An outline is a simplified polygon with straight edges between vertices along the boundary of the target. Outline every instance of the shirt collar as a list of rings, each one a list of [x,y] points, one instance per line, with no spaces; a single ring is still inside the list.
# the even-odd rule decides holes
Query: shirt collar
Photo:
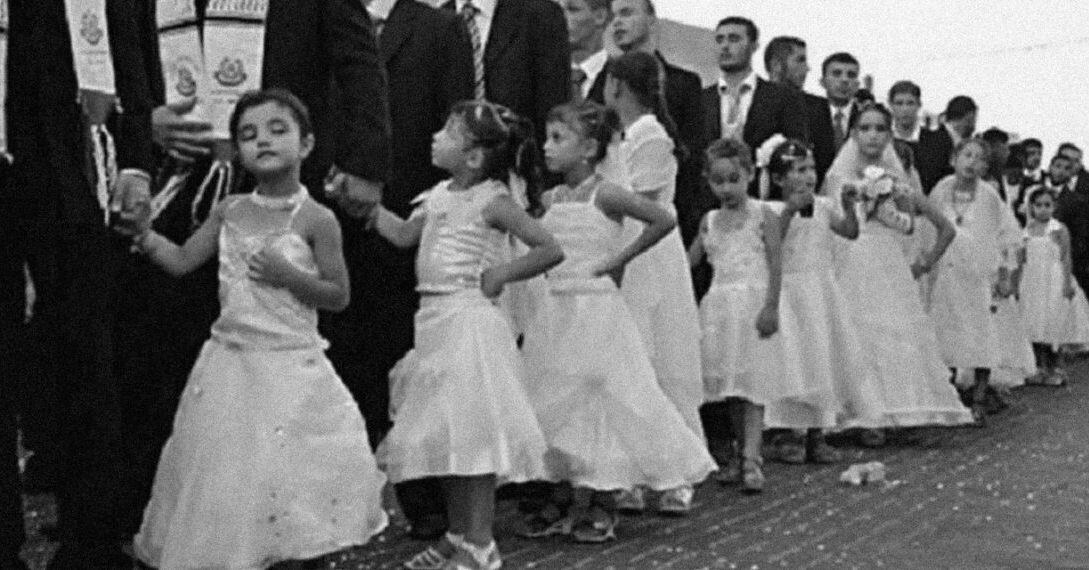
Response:
[[[853,101],[848,101],[847,105],[841,106],[836,106],[829,98],[829,107],[833,117],[837,111],[842,111],[845,117],[850,117],[853,107]]]
[[[757,84],[757,74],[753,69],[745,78],[739,86],[748,86],[747,94],[755,91]],[[730,88],[724,78],[720,74],[718,81],[718,88],[720,93],[722,93]]]
[[[947,123],[943,123],[943,126],[951,137],[954,146],[958,144],[963,139],[958,132],[954,129]]]
[[[393,9],[398,0],[372,0],[367,7],[367,10],[372,20],[379,20],[384,21],[388,20]]]
[[[489,20],[494,13],[496,4],[498,0],[472,0],[473,5],[479,10],[479,15]],[[463,8],[468,1],[468,0],[456,0],[456,7],[458,14]]]
[[[587,58],[577,65],[582,71],[586,73],[587,78],[596,78],[599,73],[604,69],[608,59],[608,54],[606,50],[602,49]]]
[[[916,121],[911,131],[907,133],[905,133],[894,126],[894,138],[910,142],[918,142],[922,126],[920,122]]]

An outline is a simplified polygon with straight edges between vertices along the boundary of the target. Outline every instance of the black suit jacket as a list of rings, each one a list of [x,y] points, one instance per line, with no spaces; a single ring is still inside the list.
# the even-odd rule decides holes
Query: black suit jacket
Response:
[[[78,88],[72,58],[65,8],[63,0],[9,0],[8,93],[6,103],[10,152],[16,157],[7,205],[22,217],[45,217],[80,223],[101,223],[103,215],[93,188],[81,111],[76,102]],[[107,0],[106,15],[115,73],[115,84],[122,112],[113,114],[107,125],[116,140],[118,168],[138,168],[150,173],[155,170],[151,142],[150,114],[155,102],[148,74],[158,54],[149,52],[150,46],[143,34],[149,25],[147,12],[133,0]]]
[[[389,15],[379,41],[379,51],[388,76],[393,158],[392,176],[383,197],[384,206],[405,217],[410,211],[410,202],[415,196],[445,178],[445,173],[431,165],[430,148],[433,134],[443,128],[448,111],[455,102],[473,98],[473,65],[470,39],[460,19],[455,15],[431,7],[416,0],[398,0]]]
[[[1089,191],[1080,189],[1062,191],[1058,196],[1054,213],[1054,217],[1066,225],[1070,233],[1071,242],[1072,272],[1077,276],[1080,284],[1089,276]],[[1081,175],[1077,186],[1082,187]]]
[[[836,155],[834,128],[827,98],[805,92],[806,116],[809,140],[813,150],[818,178],[818,189],[822,183],[825,175]]]
[[[316,147],[303,166],[303,180],[310,185],[323,179],[332,164],[347,172],[369,180],[388,181],[390,166],[390,133],[386,82],[370,20],[359,0],[271,0],[267,16],[262,81],[262,88],[284,88],[295,94],[307,105],[315,129]],[[207,0],[195,0],[202,22]]]
[[[745,143],[754,151],[769,138],[778,133],[788,138],[808,140],[808,131],[806,121],[805,103],[798,92],[788,87],[757,78],[757,84],[746,118],[742,137]],[[721,137],[721,102],[717,84],[702,89],[703,120],[704,143],[707,144]]]
[[[953,172],[950,161],[954,146],[951,135],[943,125],[936,130],[932,131],[924,129],[920,132],[918,152],[916,159],[916,163],[920,176],[924,193],[929,194],[938,181]]]
[[[532,119],[537,129],[538,140],[543,140],[545,119],[551,108],[570,100],[570,54],[566,21],[559,4],[549,0],[497,0],[484,53],[485,99],[503,105],[523,116]],[[456,11],[455,0],[450,0],[442,5],[445,10]]]

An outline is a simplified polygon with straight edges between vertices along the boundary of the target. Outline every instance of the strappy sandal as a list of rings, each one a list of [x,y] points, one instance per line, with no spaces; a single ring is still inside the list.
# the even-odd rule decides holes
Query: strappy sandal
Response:
[[[619,520],[616,514],[607,512],[596,505],[587,516],[575,522],[571,534],[575,542],[590,544],[601,544],[616,539],[615,529]],[[593,517],[594,513],[602,516]]]

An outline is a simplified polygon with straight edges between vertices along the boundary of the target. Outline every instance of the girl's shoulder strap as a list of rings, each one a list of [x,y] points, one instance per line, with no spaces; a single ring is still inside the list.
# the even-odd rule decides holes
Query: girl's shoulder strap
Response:
[[[1052,217],[1048,222],[1048,223],[1045,229],[1047,233],[1057,232],[1061,232],[1066,231],[1066,226],[1060,221]]]

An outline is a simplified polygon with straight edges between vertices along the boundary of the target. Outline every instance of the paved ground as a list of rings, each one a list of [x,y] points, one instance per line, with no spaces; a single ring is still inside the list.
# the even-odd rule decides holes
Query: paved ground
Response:
[[[847,466],[767,466],[768,488],[761,496],[749,497],[710,482],[697,491],[695,510],[686,518],[666,519],[651,515],[624,518],[617,541],[603,547],[571,545],[561,540],[529,541],[512,536],[516,518],[511,504],[503,504],[497,531],[506,568],[545,570],[847,568],[936,569],[1034,569],[1089,568],[1089,362],[1076,366],[1074,384],[1065,388],[1022,388],[1011,396],[1012,408],[992,418],[989,429],[930,429],[901,435],[880,451],[846,447],[850,462],[879,460],[888,465],[887,483],[875,486],[851,487],[838,484],[838,474]],[[395,527],[365,547],[329,557],[329,568],[390,570],[424,545],[405,539],[402,529]],[[33,530],[51,519],[51,503],[48,497],[30,497],[28,519]],[[27,551],[39,565],[52,547],[36,531]]]

